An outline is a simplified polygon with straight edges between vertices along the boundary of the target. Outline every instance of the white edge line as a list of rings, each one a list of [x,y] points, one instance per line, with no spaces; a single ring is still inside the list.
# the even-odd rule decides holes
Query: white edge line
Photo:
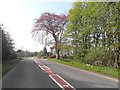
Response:
[[[73,89],[76,90],[75,88],[66,81],[60,76],[57,74],[56,75],[60,78],[66,83]]]
[[[38,65],[44,72],[44,69],[38,64]]]
[[[53,78],[50,74],[49,76],[58,86],[64,90],[66,90]]]

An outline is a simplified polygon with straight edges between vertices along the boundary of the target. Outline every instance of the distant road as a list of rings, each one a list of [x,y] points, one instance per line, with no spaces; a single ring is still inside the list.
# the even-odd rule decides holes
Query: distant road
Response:
[[[83,70],[67,66],[55,63],[47,60],[48,59],[44,59],[36,60],[34,62],[34,58],[30,58],[28,59],[22,60],[18,65],[3,77],[2,84],[3,88],[56,88],[62,90],[59,88],[67,88],[64,90],[71,90],[79,88],[114,88],[118,88],[118,80],[110,78],[108,78],[108,77],[93,73]],[[72,89],[68,89],[69,86]],[[80,90],[82,89],[78,89]]]

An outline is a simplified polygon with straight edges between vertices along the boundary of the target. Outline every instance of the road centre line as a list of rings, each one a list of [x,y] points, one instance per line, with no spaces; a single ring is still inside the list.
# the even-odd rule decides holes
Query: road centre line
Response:
[[[37,64],[44,70],[52,70],[46,66],[42,64]]]
[[[36,62],[38,61],[34,60],[36,64],[38,63]]]
[[[49,69],[47,70],[52,70],[48,67],[46,66],[45,67]]]
[[[53,74],[55,74],[50,70],[46,70],[45,70],[47,74],[48,72],[48,75]]]
[[[75,88],[66,81],[61,77],[57,74],[53,74],[55,73],[53,72],[52,71],[50,68],[43,64],[39,62],[37,62],[38,66],[44,71],[46,71],[46,72],[49,76],[58,86],[64,90],[77,90]]]
[[[59,87],[60,85],[62,89],[65,90],[77,90],[75,88],[66,81],[61,77],[57,74],[50,74],[49,76],[53,77],[51,78],[54,79],[55,83],[56,83],[56,82],[60,84]],[[66,82],[67,82],[67,83],[66,84]]]
[[[66,83],[73,89],[76,90],[75,88],[66,81],[60,76],[58,74],[56,75],[60,78]]]
[[[58,86],[64,90],[66,90],[61,86],[63,85],[60,85],[50,74],[49,76]]]
[[[38,65],[44,72],[44,69],[38,64]]]
[[[51,69],[44,65],[45,66],[40,66],[45,70],[51,70]]]

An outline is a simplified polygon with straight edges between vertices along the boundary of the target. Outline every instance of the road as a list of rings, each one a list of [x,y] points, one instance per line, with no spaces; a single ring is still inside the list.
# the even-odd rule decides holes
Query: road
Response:
[[[22,60],[19,64],[8,73],[7,74],[7,75],[3,77],[2,83],[2,87],[5,88],[59,88],[58,85],[57,85],[50,79],[46,73],[42,71],[34,61],[33,59],[25,59],[27,60]]]
[[[94,73],[79,69],[64,65],[56,63],[49,61],[46,59],[41,59],[33,61],[35,60],[33,59],[27,59],[23,60],[13,69],[6,75],[4,77],[2,81],[3,85],[2,83],[3,88],[55,88],[60,89],[61,87],[64,88],[64,86],[70,87],[74,89],[82,88],[118,88],[118,80],[101,75]],[[59,77],[54,78],[53,73],[57,76],[57,75],[61,77],[62,78],[61,81]],[[67,84],[63,86],[62,85],[62,84]],[[71,88],[70,90],[72,90]],[[82,89],[78,89],[80,90]],[[45,66],[47,67],[44,67]],[[68,83],[65,83],[66,82]]]

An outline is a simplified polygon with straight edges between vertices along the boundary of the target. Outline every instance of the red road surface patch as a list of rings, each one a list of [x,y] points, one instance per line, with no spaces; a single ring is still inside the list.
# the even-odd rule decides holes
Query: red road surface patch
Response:
[[[39,62],[37,63],[41,66],[43,66],[45,65]]]
[[[46,73],[48,73],[48,75],[53,74],[55,74],[50,70],[46,70]]]
[[[74,87],[67,82],[61,77],[57,74],[53,74],[55,73],[49,68],[48,67],[37,60],[38,61],[34,61],[37,62],[38,66],[47,73],[52,80],[60,87],[64,90],[76,90]]]
[[[58,75],[56,74],[51,74],[49,75],[53,80],[54,81],[63,89],[66,90],[75,90],[74,87],[69,84]]]
[[[43,65],[42,67],[46,72],[46,70],[50,70],[47,66]]]

